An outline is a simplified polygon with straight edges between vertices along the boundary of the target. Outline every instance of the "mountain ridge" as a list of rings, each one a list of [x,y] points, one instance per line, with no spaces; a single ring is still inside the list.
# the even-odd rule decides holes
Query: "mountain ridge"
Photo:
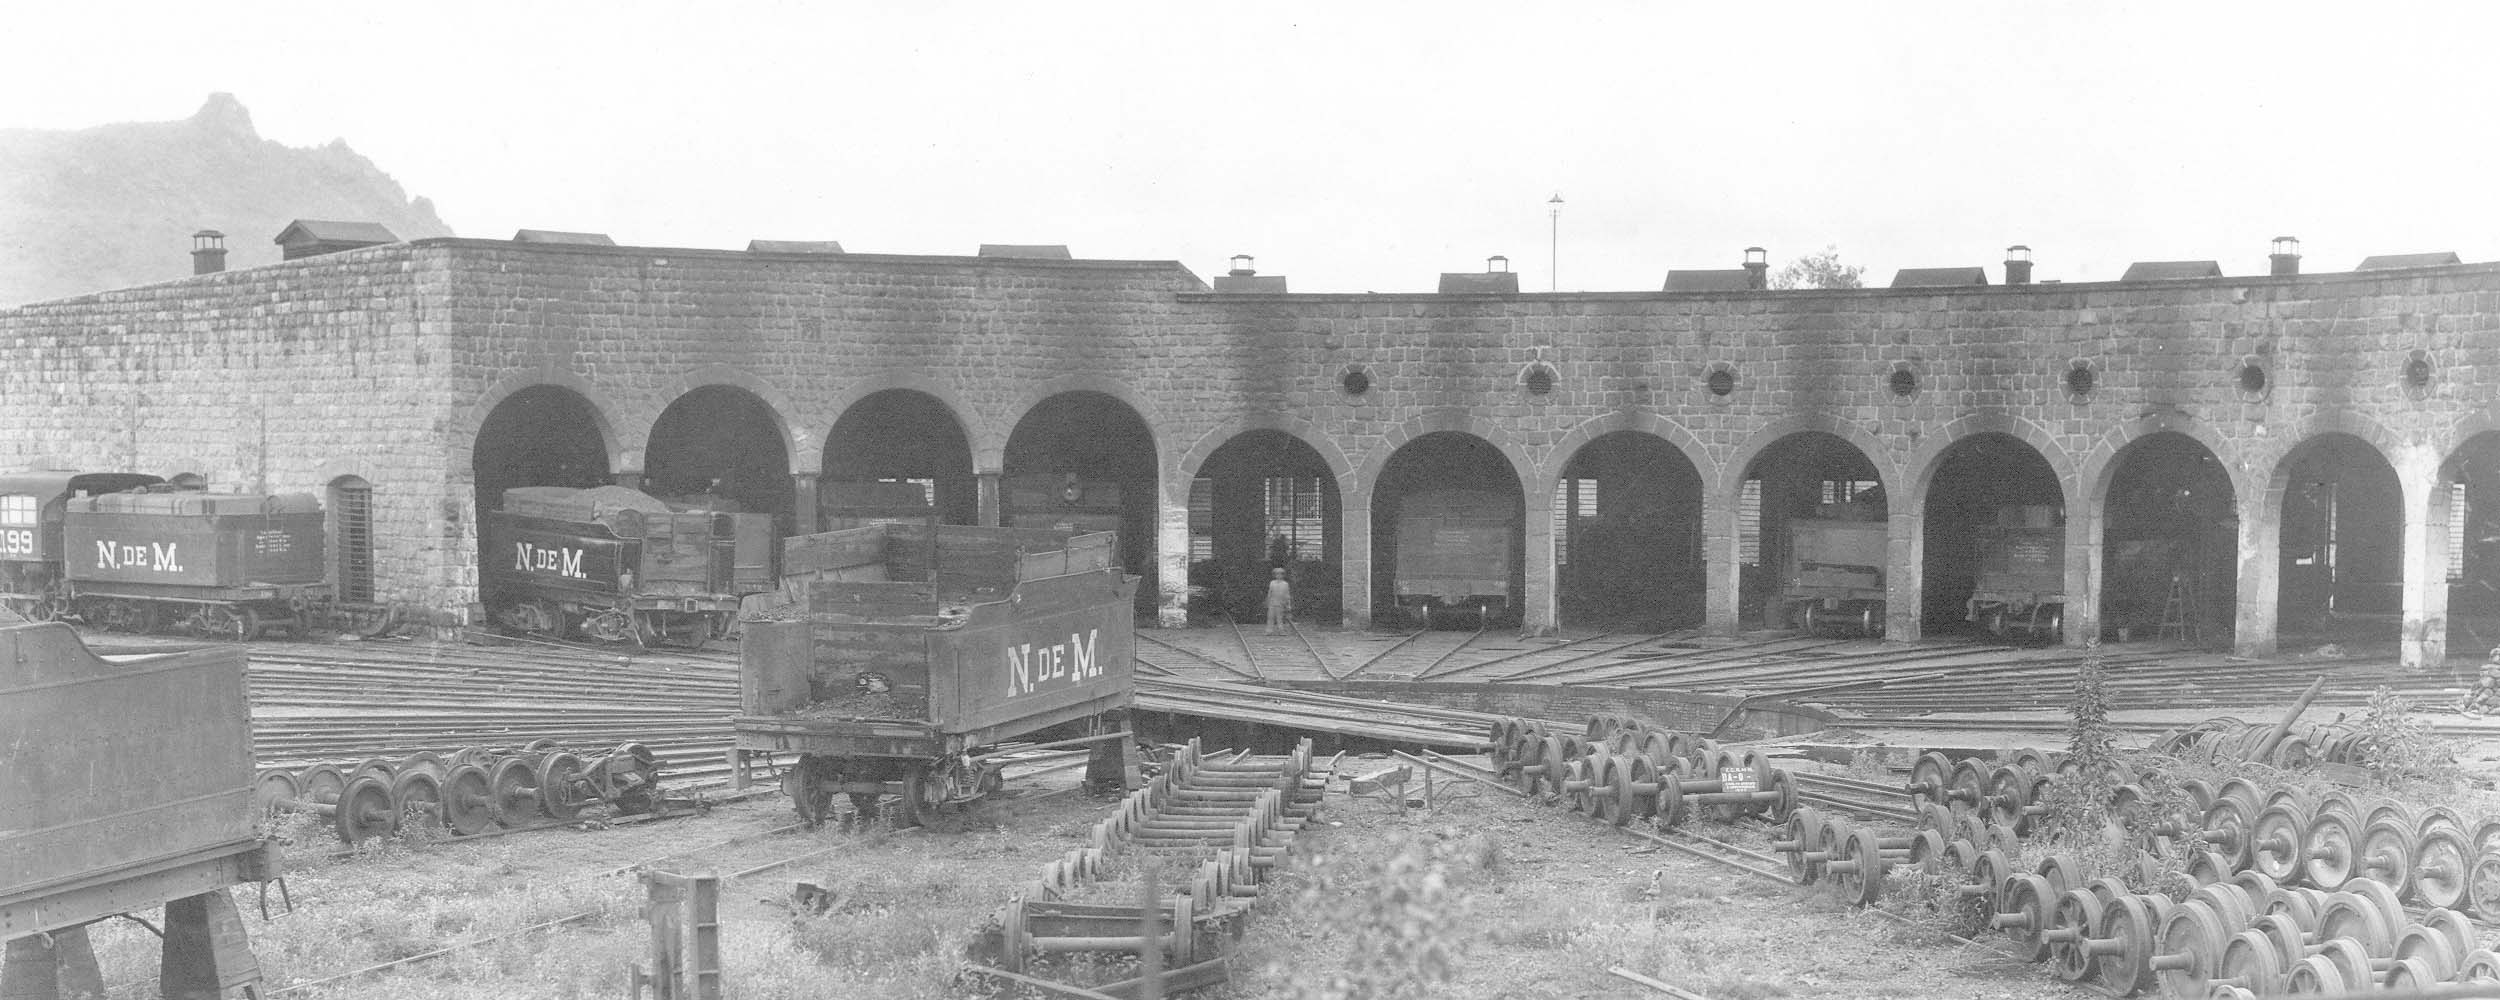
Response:
[[[73,130],[0,129],[0,306],[38,302],[189,276],[191,233],[208,228],[225,233],[229,270],[277,262],[282,252],[271,240],[290,222],[300,218],[380,223],[402,239],[453,235],[428,198],[410,197],[397,181],[341,139],[310,147],[293,147],[260,137],[247,109],[233,94],[219,92],[188,119],[118,123]]]

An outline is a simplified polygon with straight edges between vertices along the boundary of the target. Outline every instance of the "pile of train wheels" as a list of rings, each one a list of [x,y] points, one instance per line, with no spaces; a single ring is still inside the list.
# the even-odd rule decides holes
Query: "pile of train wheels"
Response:
[[[898,827],[933,825],[950,810],[963,810],[1004,786],[1004,766],[963,756],[943,757],[934,760],[806,755],[781,774],[782,789],[801,821],[813,829],[834,818],[833,795],[848,794],[854,815],[863,819],[880,815],[886,795],[895,795],[899,804],[893,820]]]
[[[660,767],[656,756],[641,743],[626,743],[591,757],[564,750],[548,739],[520,747],[468,747],[446,756],[425,750],[397,758],[372,758],[354,764],[262,769],[255,782],[255,800],[263,815],[274,819],[295,812],[325,817],[341,841],[353,847],[412,828],[453,836],[475,835],[495,829],[573,822],[587,806],[604,802],[619,815],[653,811],[659,802]]]
[[[1573,810],[1622,826],[1640,818],[1671,828],[1702,811],[1723,822],[1753,815],[1784,823],[1797,806],[1797,789],[1791,774],[1773,766],[1759,750],[1726,751],[1713,742],[1623,716],[1600,715],[1579,732],[1549,732],[1542,722],[1506,718],[1494,726],[1493,766],[1506,778],[1517,778],[1534,799],[1566,802]]]
[[[2423,809],[2308,784],[2185,780],[2171,794],[2151,795],[2159,775],[2123,772],[2106,805],[2113,822],[2096,834],[2101,856],[2117,860],[2118,873],[2093,879],[2078,855],[2042,846],[2049,815],[2041,794],[2060,768],[2073,766],[2060,755],[2025,749],[1998,761],[1921,756],[1906,789],[1920,818],[1920,837],[1946,842],[1918,865],[1947,886],[1939,898],[1968,907],[1953,914],[1966,934],[2002,932],[2025,958],[2047,963],[2058,977],[2129,995],[2240,997],[2356,993],[2454,983],[2500,984],[2500,955],[2487,949],[2473,920],[2500,920],[2500,818],[2471,822],[2442,805]],[[1827,835],[1798,837],[1800,864],[1831,857]]]

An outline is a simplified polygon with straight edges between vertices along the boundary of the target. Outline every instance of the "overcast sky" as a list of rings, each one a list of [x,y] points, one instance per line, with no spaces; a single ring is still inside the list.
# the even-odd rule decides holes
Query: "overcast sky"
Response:
[[[1996,264],[2012,242],[2033,246],[2041,279],[2111,280],[2133,260],[2218,259],[2227,274],[2262,273],[2271,236],[2302,237],[2308,271],[2347,270],[2365,254],[2455,250],[2469,260],[2500,260],[2500,146],[2492,119],[2500,4],[1900,3],[1381,4],[543,3],[196,3],[58,4],[12,10],[0,86],[0,127],[64,128],[189,116],[213,90],[236,93],[266,137],[297,146],[346,139],[466,236],[503,238],[519,227],[597,231],[636,245],[742,248],[749,238],[834,239],[860,252],[969,253],[981,242],[1068,244],[1079,257],[1177,260],[1206,277],[1241,251],[1300,291],[1420,291],[1499,252],[1533,290],[1656,290],[1667,268],[1733,268],[1747,245],[1765,245],[1775,265],[1831,244],[1879,285],[1903,267]],[[1557,267],[1548,198],[1561,195]]]

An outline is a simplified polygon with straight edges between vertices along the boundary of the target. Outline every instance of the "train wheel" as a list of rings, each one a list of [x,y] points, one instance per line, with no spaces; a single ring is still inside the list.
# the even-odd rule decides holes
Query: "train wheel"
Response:
[[[540,799],[535,772],[531,762],[521,757],[506,757],[494,763],[488,775],[499,821],[507,827],[525,826],[538,820],[541,816]]]
[[[784,795],[789,798],[796,815],[810,829],[816,829],[829,817],[831,810],[831,798],[806,764],[800,763],[783,772],[781,785]]]
[[[231,605],[206,605],[192,618],[193,630],[199,637],[247,642],[258,634],[260,624],[257,613],[247,606]]]
[[[573,786],[586,769],[580,757],[568,752],[549,753],[538,764],[537,777],[542,811],[548,816],[561,822],[572,822],[588,802]]]
[[[1807,603],[1800,615],[1800,624],[1802,629],[1809,634],[1819,633],[1822,629],[1824,616],[1818,603]]]
[[[902,807],[901,817],[907,826],[926,826],[935,821],[946,800],[947,783],[923,765],[915,765],[906,770],[903,780]]]
[[[494,790],[487,770],[475,764],[462,764],[452,768],[442,782],[440,789],[445,818],[454,833],[465,836],[483,833],[495,825],[496,817]]]
[[[435,773],[425,770],[413,770],[395,774],[390,789],[394,807],[403,826],[412,824],[423,829],[440,830],[446,827],[448,818],[445,806],[445,791],[442,783]]]
[[[641,631],[633,617],[626,612],[611,608],[587,615],[580,621],[578,627],[583,634],[598,641],[613,643],[629,641],[640,641]]]
[[[388,835],[396,830],[398,817],[394,808],[390,787],[378,778],[367,777],[349,783],[340,794],[333,815],[334,827],[341,840],[351,846],[358,846],[376,837]]]
[[[2033,637],[2042,641],[2054,643],[2061,640],[2063,632],[2063,604],[2050,603],[2041,605],[2035,608],[2031,633]]]
[[[2006,632],[2005,611],[2003,605],[1993,605],[1982,617],[1983,627],[1991,636],[2002,638]]]

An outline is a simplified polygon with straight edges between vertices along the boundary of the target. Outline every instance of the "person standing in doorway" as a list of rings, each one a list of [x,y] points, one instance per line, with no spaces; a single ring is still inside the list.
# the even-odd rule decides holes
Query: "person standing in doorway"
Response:
[[[1267,589],[1266,598],[1267,625],[1265,634],[1277,636],[1284,625],[1291,600],[1291,590],[1284,567],[1273,568]]]

